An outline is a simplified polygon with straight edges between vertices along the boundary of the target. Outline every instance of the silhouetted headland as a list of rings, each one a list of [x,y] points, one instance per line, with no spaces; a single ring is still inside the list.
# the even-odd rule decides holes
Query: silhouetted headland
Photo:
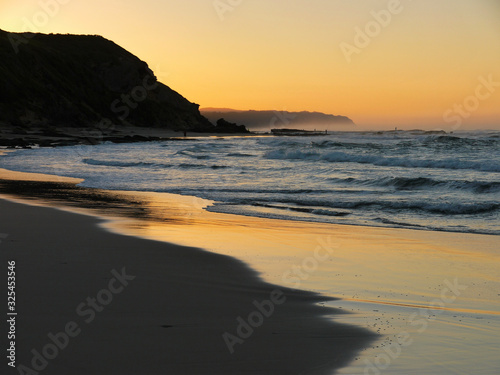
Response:
[[[0,145],[17,145],[30,144],[30,139],[52,143],[59,141],[67,144],[78,143],[97,143],[104,140],[134,141],[155,140],[159,137],[150,137],[143,129],[168,130],[182,132],[229,133],[246,132],[244,127],[232,127],[229,122],[222,128],[213,124],[200,113],[198,104],[193,103],[158,80],[146,63],[113,42],[97,35],[76,35],[20,33],[9,33],[0,29]],[[140,128],[134,132],[129,132],[128,139],[122,130],[126,128]]]

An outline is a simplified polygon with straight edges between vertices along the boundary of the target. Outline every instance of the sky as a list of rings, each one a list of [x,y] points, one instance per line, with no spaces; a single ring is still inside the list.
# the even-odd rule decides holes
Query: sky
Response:
[[[148,63],[161,81],[202,107],[216,107],[263,110],[316,111],[347,116],[354,120],[360,129],[423,128],[453,131],[477,128],[500,130],[500,0],[105,0],[0,0],[0,28],[9,31],[33,31],[47,33],[97,34],[112,40]]]

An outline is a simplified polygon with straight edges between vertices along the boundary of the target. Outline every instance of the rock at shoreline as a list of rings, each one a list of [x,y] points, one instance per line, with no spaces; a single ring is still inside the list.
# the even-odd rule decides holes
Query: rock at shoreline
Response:
[[[244,125],[237,125],[239,124],[229,122],[222,118],[216,121],[216,127],[215,131],[218,133],[249,133],[249,132]]]

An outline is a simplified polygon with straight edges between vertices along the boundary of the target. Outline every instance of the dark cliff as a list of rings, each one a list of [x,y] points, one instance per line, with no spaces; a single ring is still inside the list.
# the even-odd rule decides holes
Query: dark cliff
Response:
[[[99,36],[27,34],[8,33],[0,29],[0,125],[4,127],[13,126],[25,128],[34,127],[93,127],[105,120],[118,126],[127,125],[182,130],[210,131],[215,128],[207,119],[200,114],[198,105],[190,102],[178,93],[158,81],[146,63],[111,41]]]

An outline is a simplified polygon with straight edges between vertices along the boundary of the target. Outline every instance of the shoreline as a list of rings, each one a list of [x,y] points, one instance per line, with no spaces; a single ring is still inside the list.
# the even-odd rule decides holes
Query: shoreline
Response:
[[[402,348],[403,356],[394,360],[385,372],[391,374],[403,373],[409,369],[418,369],[423,374],[434,374],[437,370],[429,364],[423,370],[419,357],[432,355],[432,348],[447,343],[470,351],[470,355],[450,359],[458,362],[466,360],[468,366],[479,366],[476,362],[492,351],[497,340],[491,333],[500,328],[498,296],[492,292],[500,286],[494,265],[498,255],[499,236],[446,232],[437,232],[286,221],[208,212],[202,208],[210,202],[198,198],[161,193],[106,191],[74,187],[73,191],[95,191],[101,199],[92,211],[100,210],[108,220],[99,225],[114,233],[201,248],[206,252],[227,255],[240,261],[254,270],[256,276],[268,283],[319,293],[327,299],[319,302],[321,307],[347,313],[328,316],[333,322],[366,329],[379,336],[370,336],[373,347],[366,346],[349,365],[338,370],[338,374],[360,374],[396,342],[401,332],[410,332],[413,338],[424,340],[425,345],[413,344],[410,349]],[[443,310],[433,308],[443,286],[455,281],[467,286],[451,305],[447,304]],[[423,338],[410,319],[412,315],[424,311],[441,314],[440,324],[422,320],[432,328],[426,329]],[[316,264],[306,263],[312,260],[319,241],[328,247],[332,238],[333,256]],[[68,210],[75,210],[74,205],[83,201],[74,199]],[[471,344],[460,341],[464,334],[468,335]],[[65,181],[64,183],[74,186],[77,181]],[[107,206],[101,206],[106,200],[112,202]],[[306,277],[301,277],[300,271],[306,271]],[[441,369],[443,374],[454,374]]]
[[[263,263],[259,253],[267,251],[282,254],[293,254],[300,259],[307,257],[317,244],[304,237],[321,237],[325,239],[333,234],[336,241],[345,247],[344,252],[353,251],[358,252],[371,241],[376,241],[371,245],[374,249],[395,248],[402,242],[411,243],[407,251],[413,250],[417,246],[420,251],[428,252],[439,248],[440,256],[474,254],[473,248],[479,244],[484,254],[497,255],[495,243],[500,244],[500,236],[489,234],[356,225],[324,223],[311,221],[289,220],[213,212],[206,209],[213,201],[194,196],[165,193],[97,189],[77,186],[83,179],[0,169],[0,198],[23,204],[54,208],[64,211],[97,218],[103,221],[98,225],[108,232],[181,246],[200,248],[208,252],[234,257],[255,269],[269,266],[270,262]],[[286,278],[271,276],[268,270],[261,274],[269,283],[282,284]],[[295,239],[283,243],[270,241],[270,237],[284,235]],[[260,249],[255,253],[255,243],[247,244],[250,237],[257,239]],[[366,250],[361,250],[361,254],[366,255]],[[278,274],[283,271],[272,270]],[[236,243],[240,249],[235,249]]]
[[[355,354],[375,338],[374,334],[362,328],[334,322],[326,316],[338,315],[342,311],[317,305],[332,298],[314,293],[266,283],[250,268],[240,260],[199,249],[115,234],[100,228],[104,220],[50,208],[10,202],[1,198],[2,231],[8,235],[2,244],[2,263],[15,258],[18,271],[17,287],[19,318],[23,323],[18,326],[16,345],[17,363],[30,367],[32,348],[42,351],[50,341],[47,334],[62,331],[68,322],[76,322],[81,331],[57,357],[48,361],[47,374],[135,374],[150,373],[199,374],[228,374],[247,373],[292,374],[307,373],[328,374],[352,360]],[[124,269],[134,278],[122,293],[114,295],[109,307],[103,303],[92,314],[89,309],[74,309],[89,296],[99,295],[115,273]],[[259,316],[260,307],[268,313],[261,324],[257,319],[249,337],[240,337],[237,332],[240,317]],[[265,307],[269,301],[275,302],[272,311]]]
[[[30,159],[59,157],[64,163],[51,165],[42,164],[43,172],[61,175],[85,176],[89,179],[81,185],[99,187],[105,189],[118,189],[160,191],[171,191],[175,194],[191,194],[218,201],[207,209],[214,212],[281,220],[335,224],[376,228],[391,228],[427,231],[489,235],[500,235],[500,231],[495,223],[498,207],[494,200],[498,186],[493,173],[496,169],[485,163],[486,176],[480,174],[470,181],[467,172],[461,177],[452,178],[444,172],[447,168],[465,170],[476,165],[482,166],[481,161],[456,166],[448,161],[441,166],[433,162],[428,167],[436,169],[432,176],[413,178],[409,168],[381,177],[375,171],[387,163],[402,167],[412,160],[396,163],[391,158],[378,160],[378,155],[368,169],[374,171],[365,182],[359,169],[365,169],[364,161],[353,158],[351,167],[340,160],[339,179],[318,178],[318,183],[305,184],[309,190],[304,196],[279,196],[280,190],[273,193],[276,187],[269,183],[273,177],[271,173],[280,173],[278,165],[285,159],[288,166],[305,165],[300,159],[316,161],[315,150],[311,157],[299,153],[290,158],[281,148],[281,140],[255,135],[234,136],[225,140],[230,148],[236,152],[225,155],[222,151],[223,139],[211,138],[209,133],[200,138],[188,137],[189,143],[174,141],[143,143],[125,147],[107,142],[97,147],[89,146],[42,148],[38,150],[19,150],[19,160],[16,153],[5,158],[5,168],[33,172],[40,172],[37,162],[31,163]],[[252,155],[266,160],[274,167],[262,170],[267,178],[258,189],[248,172],[254,169]],[[227,198],[217,189],[227,189],[219,184],[226,179],[236,181],[238,177],[238,184],[250,184],[242,190],[240,185],[226,187],[230,190]],[[258,146],[259,153],[239,155],[239,147],[249,147]],[[200,185],[198,176],[220,185],[213,190]],[[442,140],[438,137],[431,142],[461,144],[462,140],[452,137]],[[138,175],[121,181],[121,174],[132,171]],[[304,147],[323,148],[322,142],[306,143]],[[246,194],[263,197],[262,202],[254,199],[247,200]],[[311,191],[315,191],[316,186],[321,186],[317,197],[313,198]],[[316,156],[322,161],[331,158],[328,154]],[[436,198],[448,194],[458,194],[449,199]],[[115,160],[114,152],[123,156],[125,160]],[[298,193],[302,190],[288,191],[284,186],[283,193]],[[191,180],[189,185],[183,185],[182,179]],[[354,173],[360,173],[359,178],[348,177]],[[163,158],[167,154],[174,158],[168,161]],[[214,148],[205,148],[205,143],[213,144]],[[445,178],[438,177],[442,167]],[[417,163],[416,168],[424,168],[425,164]],[[169,176],[175,173],[177,180],[173,181]],[[270,193],[264,198],[262,188]],[[160,178],[164,178],[169,182],[163,185]],[[137,162],[133,160],[138,154],[141,160]],[[323,162],[326,171],[331,165]],[[74,164],[74,168],[70,167],[69,158]],[[299,169],[304,176],[309,172]],[[266,151],[270,142],[272,151]],[[151,147],[152,152],[143,152]],[[260,148],[260,142],[267,146]],[[114,178],[107,179],[107,173]],[[152,181],[145,185],[143,181]],[[291,178],[290,185],[295,184]]]
[[[177,131],[169,129],[155,128],[150,128],[131,126],[113,127],[101,127],[97,126],[93,128],[81,127],[83,128],[60,127],[53,129],[48,129],[41,127],[32,129],[28,131],[21,128],[11,127],[2,128],[0,123],[0,146],[12,149],[18,148],[47,147],[57,147],[100,144],[105,142],[120,143],[129,143],[163,141],[179,141],[213,137],[248,137],[271,136],[252,132],[246,133],[227,133],[187,131],[185,137],[183,131]]]
[[[214,201],[196,196],[162,192],[117,190],[110,190],[98,188],[81,187],[75,186],[85,181],[84,179],[54,175],[14,171],[0,168],[0,180],[10,181],[11,183],[15,181],[23,181],[57,183],[65,183],[83,191],[92,192],[106,192],[111,196],[122,196],[125,201],[130,202],[129,199],[135,195],[149,195],[151,196],[160,195],[175,197],[182,201],[189,201],[199,208],[206,208],[214,203]],[[271,217],[241,213],[229,213],[207,210],[211,215],[224,215],[248,218],[249,220],[256,219],[267,221],[293,222],[299,225],[304,225],[337,226],[370,230],[377,229],[383,230],[410,231],[464,235],[492,236],[500,239],[500,235],[481,231],[465,231],[420,227],[389,226],[348,223],[331,223],[326,221],[275,217]],[[43,193],[35,193],[34,189],[27,189],[27,193],[12,192],[16,188],[10,188],[11,192],[6,192],[0,186],[0,194],[8,194],[12,193],[15,195],[24,196],[28,199],[37,194],[39,200],[47,196]],[[92,208],[88,199],[79,206],[82,210]],[[16,150],[0,150],[0,157],[6,152],[12,152]],[[68,201],[59,199],[59,204],[63,204]],[[75,210],[77,206],[75,205],[71,210]]]

